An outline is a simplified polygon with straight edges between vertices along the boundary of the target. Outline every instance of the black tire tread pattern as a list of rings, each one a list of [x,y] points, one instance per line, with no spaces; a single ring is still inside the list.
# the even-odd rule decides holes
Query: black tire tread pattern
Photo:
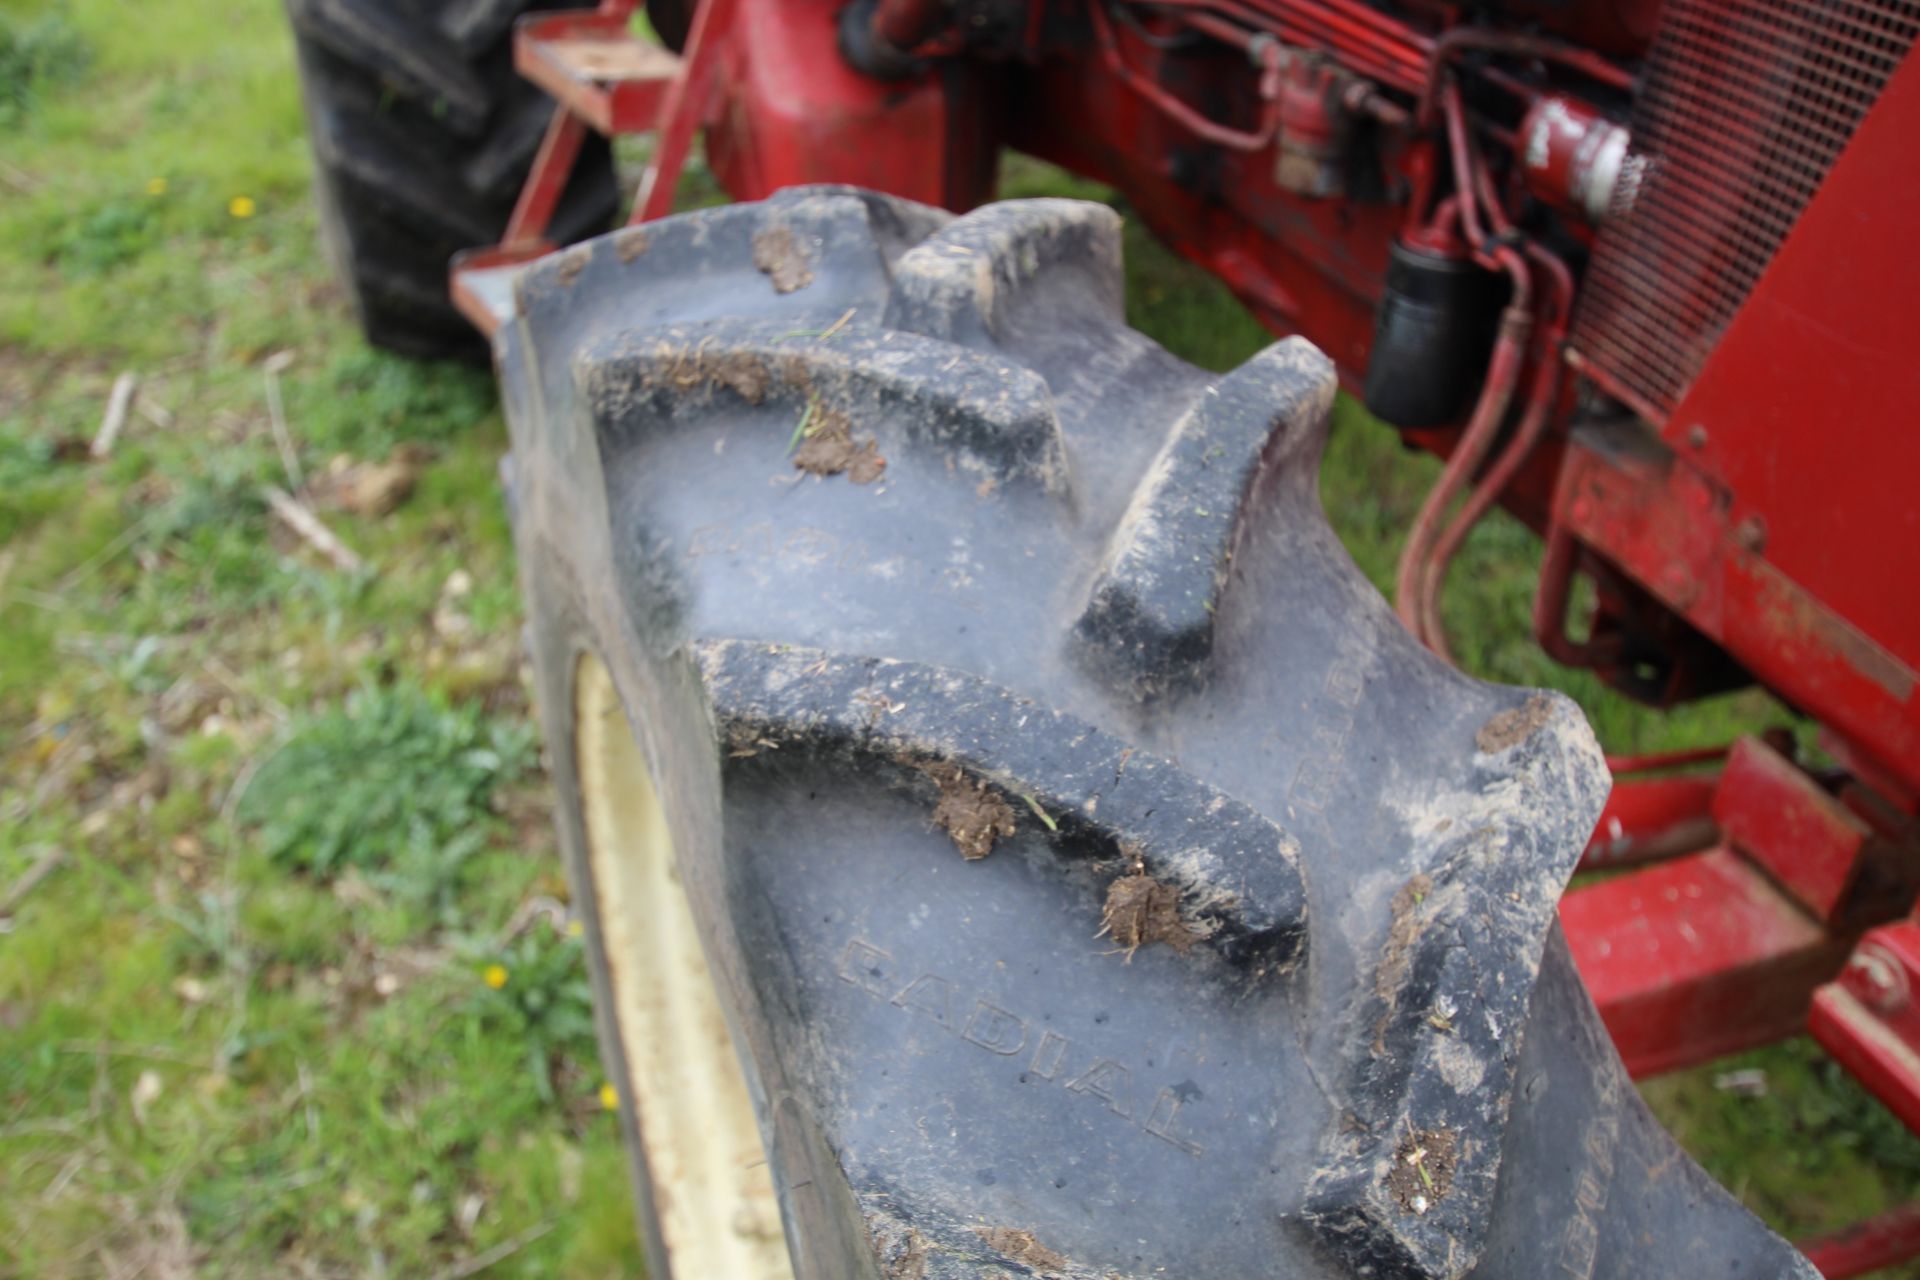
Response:
[[[294,33],[316,169],[315,184],[326,239],[363,328],[372,343],[415,356],[485,358],[485,344],[452,305],[447,288],[447,263],[461,249],[492,244],[502,233],[553,108],[550,101],[511,68],[510,29],[514,18],[553,0],[424,0],[399,6],[378,0],[285,0]],[[607,229],[617,200],[610,150],[604,139],[589,138],[549,234],[561,244]]]
[[[1305,896],[1293,837],[1261,814],[1157,759],[1065,713],[1029,708],[1012,692],[969,677],[914,664],[841,657],[803,648],[786,648],[769,664],[740,640],[703,643],[699,660],[727,740],[754,745],[771,741],[858,757],[857,769],[951,766],[1024,800],[1054,823],[1054,848],[1061,856],[1126,864],[1180,890],[1191,934],[1232,963],[1281,968],[1297,960],[1305,931]],[[958,735],[949,712],[957,704],[976,712]],[[882,718],[874,710],[880,705],[901,709]]]
[[[1333,399],[1334,376],[1330,361],[1303,339],[1290,339],[1268,348],[1215,384],[1175,425],[1111,542],[1090,599],[1077,624],[1077,635],[1092,650],[1106,654],[1125,670],[1141,697],[1152,697],[1172,683],[1201,681],[1211,652],[1214,621],[1229,577],[1242,495],[1254,490],[1260,468],[1292,465],[1314,449]]]
[[[1566,698],[1468,681],[1417,647],[1339,547],[1319,508],[1316,475],[1335,378],[1324,356],[1289,340],[1218,378],[1188,367],[1124,326],[1114,214],[1070,201],[1007,202],[958,218],[846,188],[805,188],[603,237],[526,269],[496,351],[515,449],[515,520],[549,742],[567,742],[572,657],[583,644],[605,651],[667,791],[686,795],[682,874],[705,909],[768,1105],[776,1175],[799,1276],[976,1280],[991,1276],[1501,1280],[1718,1274],[1810,1278],[1804,1263],[1685,1158],[1637,1102],[1555,931],[1556,906],[1606,792],[1605,764],[1579,710]],[[791,450],[821,414],[852,424],[887,461],[881,482],[792,474]],[[1008,853],[953,852],[925,818],[954,777],[1002,802],[991,828]],[[1150,881],[1174,915],[1150,956],[1102,942],[1122,880]],[[1070,1040],[1137,1036],[1146,1065],[1131,1103],[1118,1057],[1062,1069]],[[966,1017],[911,993],[961,987],[938,973],[1009,973]],[[918,960],[895,973],[887,944],[828,930],[844,914]],[[562,837],[580,871],[578,814],[562,805]],[[555,750],[555,785],[573,795],[569,752]],[[1153,1055],[1206,1043],[1179,1070]],[[1444,1164],[1409,1186],[1430,1144]]]
[[[1111,326],[1121,322],[1124,312],[1120,217],[1108,207],[1077,200],[1044,198],[988,206],[935,232],[903,256],[896,266],[885,325],[963,344],[1006,338],[1010,320],[1024,298],[1040,290],[1072,290],[1091,322]]]

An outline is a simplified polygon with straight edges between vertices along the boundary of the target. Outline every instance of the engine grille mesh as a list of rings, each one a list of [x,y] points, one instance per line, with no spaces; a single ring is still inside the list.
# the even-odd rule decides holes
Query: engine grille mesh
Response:
[[[1573,336],[1574,348],[1645,414],[1661,422],[1675,406],[1920,30],[1920,0],[1668,0],[1663,25],[1649,58],[1633,122],[1633,153],[1587,273]]]

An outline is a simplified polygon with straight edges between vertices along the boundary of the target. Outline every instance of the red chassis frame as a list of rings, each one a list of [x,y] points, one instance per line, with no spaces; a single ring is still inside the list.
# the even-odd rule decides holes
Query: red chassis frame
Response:
[[[1551,655],[1631,685],[1631,661],[1602,632],[1619,617],[1657,627],[1818,719],[1835,767],[1814,771],[1795,761],[1788,738],[1744,739],[1729,750],[1613,762],[1617,783],[1582,867],[1623,873],[1568,893],[1561,916],[1582,972],[1630,1069],[1639,1076],[1678,1068],[1808,1030],[1913,1128],[1920,1123],[1920,924],[1905,922],[1920,884],[1920,591],[1920,508],[1906,492],[1920,465],[1920,436],[1898,426],[1920,395],[1920,259],[1906,245],[1920,184],[1906,141],[1920,128],[1920,58],[1904,59],[1672,412],[1662,415],[1569,347],[1567,365],[1637,409],[1641,425],[1625,430],[1568,428],[1566,394],[1538,446],[1504,476],[1498,498],[1546,541],[1534,629]],[[723,186],[739,200],[805,182],[852,182],[961,211],[991,197],[997,151],[1009,145],[1117,187],[1163,240],[1216,275],[1270,327],[1311,337],[1358,390],[1370,357],[1389,249],[1407,216],[1397,204],[1318,201],[1282,184],[1268,153],[1284,95],[1241,105],[1245,129],[1187,107],[1158,44],[1112,23],[1097,0],[1033,3],[1020,57],[994,64],[952,58],[904,80],[877,81],[848,66],[835,39],[840,0],[700,0],[678,58],[630,36],[637,0],[604,0],[597,11],[534,13],[518,29],[516,65],[560,104],[503,242],[457,260],[453,296],[489,332],[511,267],[555,248],[543,237],[586,130],[659,135],[631,219],[664,216],[696,131]],[[1430,100],[1451,39],[1382,38],[1346,0],[1315,3],[1311,40],[1350,50],[1376,83]],[[1805,1246],[1828,1277],[1857,1275],[1920,1254],[1920,1207]],[[1600,52],[1642,50],[1660,7],[1642,3],[1537,16]],[[1601,609],[1586,641],[1566,635],[1566,602],[1578,574],[1594,580]],[[1681,661],[1640,692],[1668,702],[1711,690],[1713,677]],[[1416,135],[1399,156],[1400,173],[1418,190],[1448,158]],[[1463,437],[1452,427],[1403,434],[1444,457]],[[881,0],[898,31],[940,6]],[[1598,81],[1614,75],[1598,55],[1557,47]],[[1223,46],[1223,72],[1262,52],[1247,40],[1244,55]],[[1406,124],[1406,110],[1375,101],[1382,122]],[[1528,368],[1564,354],[1541,342]]]

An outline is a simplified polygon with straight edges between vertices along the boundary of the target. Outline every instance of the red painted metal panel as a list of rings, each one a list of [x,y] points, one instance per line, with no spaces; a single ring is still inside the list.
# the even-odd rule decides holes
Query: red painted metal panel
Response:
[[[1851,1280],[1920,1256],[1920,1206],[1908,1206],[1859,1223],[1826,1237],[1800,1243],[1800,1247],[1827,1280]]]
[[[723,74],[739,7],[735,0],[700,0],[691,23],[683,53],[681,73],[673,79],[660,103],[654,154],[643,174],[628,221],[630,226],[666,216],[671,210],[678,182],[696,131],[710,119],[726,81]]]
[[[632,35],[629,17],[624,13],[583,10],[530,15],[517,23],[514,49],[516,70],[601,134],[645,132],[657,126],[660,107],[671,81],[680,72],[680,59],[664,48],[643,41]]]
[[[1646,586],[1656,598],[1733,654],[1754,676],[1794,704],[1814,711],[1863,753],[1910,786],[1920,782],[1920,707],[1914,670],[1755,551],[1752,526],[1738,519],[1725,490],[1690,462],[1656,444],[1634,449],[1631,442],[1582,439],[1569,445],[1556,504],[1558,518],[1581,541]],[[1861,548],[1863,562],[1876,566],[1901,564],[1920,555],[1920,543],[1906,547]],[[1897,594],[1905,589],[1890,581],[1884,587]]]
[[[1914,210],[1920,207],[1920,169],[1913,148],[1920,121],[1920,59],[1909,54],[1841,156],[1668,424],[1667,439],[1726,487],[1731,522],[1759,521],[1768,565],[1912,669],[1920,662],[1920,518],[1912,493],[1920,465],[1920,434],[1909,428],[1920,397],[1920,256],[1913,251]],[[1910,688],[1904,705],[1910,720],[1914,711]]]
[[[1562,902],[1561,918],[1578,967],[1629,1070],[1639,1077],[1679,1068],[1796,1034],[1803,1027],[1812,991],[1841,967],[1850,943],[1834,939],[1746,861],[1727,849],[1716,848],[1570,892]]]
[[[564,105],[555,108],[528,176],[502,237],[502,246],[509,249],[528,250],[544,246],[550,251],[552,247],[545,238],[555,211],[570,179],[585,137],[587,124]]]
[[[1699,369],[1696,395],[1725,385],[1725,408],[1713,423],[1682,414],[1671,425],[1682,461],[1614,466],[1637,474],[1603,494],[1611,538],[1581,538],[1791,703],[1829,721],[1864,763],[1920,789],[1920,598],[1898,585],[1920,571],[1920,511],[1901,491],[1920,463],[1920,440],[1898,428],[1920,388],[1920,364],[1901,355],[1920,344],[1920,318],[1906,302],[1920,293],[1920,264],[1901,241],[1902,212],[1920,204],[1920,170],[1901,147],[1920,125],[1912,59],[1888,81],[1885,72],[1912,34],[1881,0],[1826,0],[1804,14],[1769,0],[1742,17],[1724,0],[1689,0],[1682,15],[1725,25],[1736,62],[1754,41],[1782,48],[1780,101],[1756,104],[1750,89],[1766,77],[1715,63],[1734,88],[1718,98],[1677,73],[1666,77],[1664,151],[1641,176],[1676,199],[1668,249],[1686,260],[1685,276],[1720,299],[1709,315],[1676,295],[1671,323],[1646,328],[1656,355],[1688,360],[1686,375],[1635,395],[1631,362],[1582,366],[1659,417]],[[1365,367],[1396,205],[1302,198],[1277,187],[1269,158],[1209,146],[1128,88],[1096,55],[1063,46],[1017,86],[1008,123],[1013,144],[1121,187],[1142,217],[1183,254],[1219,275],[1273,328],[1307,335],[1334,357],[1350,390]],[[1233,88],[1253,79],[1224,60],[1210,77],[1196,58],[1172,59],[1123,29],[1118,32],[1129,67],[1241,129],[1256,121],[1258,104]],[[1847,125],[1881,95],[1850,148],[1827,100],[1807,97],[1812,25],[1836,25],[1844,44],[1860,15],[1881,22],[1875,53],[1829,86],[1851,96]],[[1527,522],[1540,527],[1561,449],[1556,435],[1541,446],[1501,499]],[[1685,244],[1687,173],[1714,189],[1711,245]],[[1629,253],[1616,264],[1622,306],[1639,306],[1663,274]],[[1746,168],[1732,157],[1757,135],[1774,138],[1799,168],[1785,175],[1769,156]],[[1419,186],[1422,154],[1418,142],[1389,162],[1394,177]],[[1679,32],[1669,65],[1685,71],[1703,36],[1695,28]],[[1738,452],[1740,467],[1769,478],[1765,493],[1720,465],[1721,450]],[[1458,432],[1408,432],[1409,438],[1444,455]],[[1741,272],[1707,270],[1690,255],[1734,253]],[[1669,690],[1672,699],[1724,687],[1712,680]],[[1760,249],[1747,231],[1756,217],[1771,228]],[[1828,141],[1807,151],[1805,131],[1818,128]],[[1766,323],[1775,331],[1748,344],[1742,336]],[[1660,634],[1691,635],[1684,626],[1659,624]],[[1703,652],[1692,671],[1714,665]]]
[[[1871,834],[1867,826],[1795,764],[1764,743],[1748,737],[1735,745],[1713,803],[1713,812],[1729,842],[1762,866],[1815,917],[1831,926],[1851,908],[1851,891],[1861,869],[1863,849]]]
[[[450,275],[450,296],[456,307],[489,340],[502,324],[509,321],[513,313],[512,276],[516,268],[552,252],[555,246],[543,240],[534,240],[512,247],[498,247],[464,250],[453,258]]]
[[[1522,16],[1540,24],[1543,29],[1567,36],[1581,44],[1616,54],[1632,56],[1640,54],[1655,33],[1663,8],[1659,0],[1620,0],[1605,4],[1569,4],[1555,0],[1501,0],[1497,7],[1504,11]]]
[[[1710,811],[1718,777],[1695,775],[1616,781],[1579,865],[1582,871],[1624,867],[1696,850],[1714,843],[1719,833]]]
[[[1920,1133],[1920,1007],[1915,1004],[1915,990],[1920,987],[1920,925],[1906,921],[1869,931],[1861,940],[1838,980],[1819,989],[1810,1012],[1809,1029],[1817,1040],[1910,1128]]]
[[[1647,407],[1656,422],[1666,417],[1715,351],[1715,345],[1750,293],[1920,29],[1920,12],[1899,0],[1668,0],[1635,100],[1633,168],[1619,188],[1585,283],[1574,343],[1583,354],[1631,391],[1630,402]]]
[[[736,0],[738,8],[720,72],[726,93],[709,122],[706,148],[717,177],[736,199],[758,199],[781,187],[818,182],[851,183],[958,210],[985,201],[991,194],[997,148],[984,120],[987,107],[976,67],[955,62],[945,75],[935,71],[901,83],[880,81],[853,70],[838,53],[835,19],[841,0]]]
[[[1140,218],[1180,254],[1219,276],[1263,322],[1280,333],[1303,333],[1334,360],[1347,387],[1358,390],[1373,340],[1375,304],[1384,285],[1389,248],[1405,217],[1397,205],[1294,196],[1277,185],[1274,157],[1211,148],[1200,165],[1201,146],[1191,133],[1130,90],[1097,57],[1051,58],[1022,82],[1006,118],[1010,145],[1122,189]],[[1124,28],[1115,31],[1129,64],[1142,76],[1158,77],[1188,100],[1218,96],[1238,80],[1247,56],[1225,49],[1210,75],[1177,64]],[[1251,100],[1214,113],[1250,126],[1258,107]]]
[[[1819,989],[1809,1013],[1809,1030],[1825,1049],[1910,1128],[1920,1128],[1920,1051],[1841,984],[1830,984]]]

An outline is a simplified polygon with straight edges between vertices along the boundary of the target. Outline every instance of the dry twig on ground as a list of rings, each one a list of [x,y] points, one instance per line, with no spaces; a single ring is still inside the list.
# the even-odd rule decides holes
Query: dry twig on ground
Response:
[[[89,454],[96,461],[109,457],[125,425],[138,383],[138,376],[130,371],[121,373],[114,382],[100,427],[89,448]]]
[[[312,511],[290,494],[274,486],[263,486],[262,495],[275,516],[343,571],[357,572],[365,567],[365,562],[339,539]]]

